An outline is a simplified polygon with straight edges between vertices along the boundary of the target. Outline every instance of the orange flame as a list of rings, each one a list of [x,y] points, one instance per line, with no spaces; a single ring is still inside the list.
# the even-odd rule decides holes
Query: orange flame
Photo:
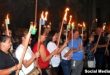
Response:
[[[10,24],[9,14],[6,15],[5,24]]]
[[[68,23],[70,26],[72,19],[72,15],[70,15],[69,23]]]
[[[106,26],[104,24],[103,29],[104,30],[105,30]]]
[[[47,21],[48,11],[45,12],[45,16],[44,20]]]
[[[41,15],[41,19],[44,19],[44,11],[42,11]]]
[[[63,20],[67,21],[67,14],[69,10],[69,8],[66,8],[65,11],[64,19]]]
[[[85,22],[83,22],[83,26],[81,26],[85,28],[86,27]]]
[[[9,14],[7,14],[6,17],[6,19],[9,19]]]
[[[80,27],[84,26],[82,24],[78,23],[78,26]]]
[[[71,27],[72,25],[72,29],[74,29],[74,25],[75,27],[74,22],[72,22]]]

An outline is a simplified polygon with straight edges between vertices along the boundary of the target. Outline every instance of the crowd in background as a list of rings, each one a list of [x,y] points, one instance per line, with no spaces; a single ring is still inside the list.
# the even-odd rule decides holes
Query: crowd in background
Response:
[[[48,29],[43,29],[41,30],[41,34],[39,38],[38,37],[37,32],[36,35],[31,35],[30,30],[30,29],[21,28],[15,31],[13,31],[9,29],[7,35],[7,31],[4,30],[0,32],[0,75],[15,75],[18,71],[19,75],[62,75],[60,74],[67,75],[79,75],[83,74],[83,69],[86,68],[108,68],[110,67],[109,62],[110,64],[110,46],[109,42],[110,38],[110,31],[106,32],[101,28],[103,27],[97,27],[96,30],[95,30],[88,35],[87,36],[87,32],[84,32],[83,35],[83,39],[80,32],[78,29],[75,29],[62,33],[60,41],[60,45],[57,45],[58,41],[59,34],[58,31],[50,30],[48,32]],[[25,54],[23,58],[23,53]],[[68,32],[68,36],[67,34]]]

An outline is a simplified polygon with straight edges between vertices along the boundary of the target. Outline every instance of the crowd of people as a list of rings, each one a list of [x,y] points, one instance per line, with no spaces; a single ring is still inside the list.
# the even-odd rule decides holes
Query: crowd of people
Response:
[[[80,31],[77,29],[73,29],[64,33],[62,33],[60,40],[60,45],[58,45],[59,32],[54,30],[48,31],[48,29],[43,29],[42,28],[40,37],[38,39],[37,32],[36,35],[31,35],[31,29],[21,28],[15,31],[8,29],[8,32],[4,30],[5,31],[0,30],[1,31],[0,34],[0,75],[44,75],[62,75],[60,74],[67,75],[79,75],[83,74],[83,69],[86,68],[108,68],[110,67],[109,62],[110,64],[110,46],[109,42],[110,38],[110,32],[105,32],[102,27],[97,27],[95,31],[91,32],[88,36],[85,31],[82,37]],[[68,36],[67,34],[68,32]]]

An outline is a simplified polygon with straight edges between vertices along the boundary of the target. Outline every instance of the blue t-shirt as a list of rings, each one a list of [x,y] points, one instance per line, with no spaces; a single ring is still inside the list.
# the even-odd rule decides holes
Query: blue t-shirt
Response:
[[[77,49],[82,42],[82,39],[80,38],[76,39],[69,40],[71,41],[68,43],[68,46],[71,50],[73,48]],[[73,60],[79,60],[77,61],[83,60],[84,55],[82,50],[77,50],[79,51],[73,52],[72,57]]]

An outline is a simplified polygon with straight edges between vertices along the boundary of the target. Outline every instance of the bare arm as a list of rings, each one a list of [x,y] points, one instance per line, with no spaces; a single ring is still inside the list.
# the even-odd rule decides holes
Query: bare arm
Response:
[[[6,69],[0,70],[0,75],[8,75],[12,73],[12,72],[17,70],[18,69],[17,66],[13,66],[13,67]]]
[[[65,42],[59,49],[57,53],[57,54],[61,53],[61,52],[67,45],[68,41],[65,41]]]
[[[107,45],[105,44],[101,45],[97,45],[96,47],[96,43],[95,45],[91,50],[94,54],[96,51],[95,50],[96,48],[100,48],[105,47],[105,49]]]
[[[26,68],[30,66],[34,61],[36,57],[33,55],[32,56],[30,59],[31,60],[23,60],[23,64]]]
[[[73,52],[79,51],[76,49],[72,49],[68,51],[64,56],[65,57],[67,57],[73,54]]]
[[[41,59],[42,57],[43,61],[47,61],[51,59],[52,57],[56,52],[56,50],[52,52],[49,56],[46,56],[46,52],[44,47],[45,46],[41,45],[39,51],[40,51]]]
[[[31,29],[32,31],[31,27],[31,25],[28,33],[26,36],[25,40],[26,41],[21,44],[24,46],[24,50],[22,54],[19,62],[22,67],[24,57],[27,50],[28,44],[30,39],[31,33]],[[16,73],[16,75],[19,75],[19,70],[17,70]]]
[[[98,48],[106,47],[107,45],[108,44],[104,44],[102,45],[98,45]]]
[[[83,46],[82,45],[81,43],[78,48],[73,48],[67,52],[64,56],[64,57],[68,57],[68,56],[72,55],[73,52],[76,52],[80,50],[84,50]]]

